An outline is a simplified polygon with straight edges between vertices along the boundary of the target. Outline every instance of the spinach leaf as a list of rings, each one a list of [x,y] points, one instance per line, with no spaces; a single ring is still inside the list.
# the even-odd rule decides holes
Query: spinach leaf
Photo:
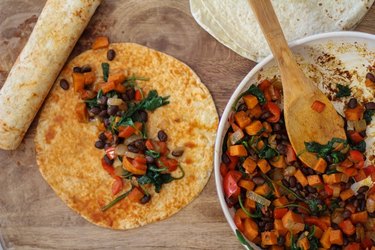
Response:
[[[279,155],[278,151],[277,151],[269,146],[270,145],[266,145],[259,151],[258,156],[263,159],[270,159],[274,157]]]
[[[362,141],[356,145],[350,147],[354,150],[357,150],[363,153],[366,151],[366,142],[364,141]]]
[[[309,200],[305,200],[305,201],[308,206],[310,210],[312,215],[317,216],[318,216],[327,209],[326,205],[321,202],[321,200],[317,199],[307,199]]]
[[[257,97],[258,100],[261,105],[265,104],[266,102],[265,96],[264,95],[262,91],[255,85],[251,85],[247,90],[239,95],[234,103],[232,107],[232,108],[234,111],[236,107],[238,103],[238,102],[242,97],[246,95],[251,94]]]
[[[333,159],[333,163],[338,163],[344,161],[346,157],[345,156],[345,155],[338,151],[335,151],[331,153],[331,155]]]
[[[142,176],[137,179],[138,183],[142,185],[147,184],[153,184],[155,187],[155,192],[159,193],[161,189],[163,184],[168,183],[174,180],[172,176],[169,174],[168,173],[164,174],[163,174],[158,171],[153,171],[156,170],[150,167],[147,170],[146,175]]]
[[[372,120],[372,118],[375,114],[375,110],[372,110],[366,109],[364,112],[363,118],[365,119],[367,124],[370,124]]]
[[[89,109],[96,107],[99,107],[99,105],[97,101],[97,98],[95,97],[91,99],[87,99],[83,101],[87,104],[87,105]]]
[[[141,101],[140,103],[129,105],[129,108],[125,115],[127,117],[131,117],[136,111],[140,110],[144,110],[153,111],[158,108],[165,105],[169,104],[169,96],[163,97],[159,96],[156,90],[151,90],[146,98]]]
[[[109,74],[109,69],[110,67],[108,63],[102,63],[101,65],[102,67],[103,75],[103,79],[106,83],[107,82]]]
[[[347,86],[339,84],[337,84],[338,92],[336,94],[336,98],[346,97],[351,95],[351,89]]]
[[[295,239],[294,240],[294,236],[292,232],[291,234],[291,245],[290,249],[293,250],[301,250],[301,248],[297,246],[297,243]]]
[[[125,117],[127,116],[122,116],[119,121],[115,124],[113,125],[113,129],[118,130],[118,128],[121,126],[125,126],[123,127],[128,126],[135,127],[133,120],[130,118]],[[110,119],[113,117],[115,116],[111,116]]]
[[[308,249],[313,250],[318,250],[319,248],[319,240],[315,237],[311,237],[310,239],[309,237],[310,248]]]
[[[318,154],[319,157],[325,158],[332,152],[334,148],[333,145],[336,143],[344,143],[344,145],[347,145],[347,141],[343,139],[339,138],[334,138],[326,144],[324,145],[320,144],[316,142],[305,142],[305,146],[307,151]],[[340,157],[342,156],[336,155],[332,157],[336,157],[337,159]]]
[[[131,189],[124,193],[120,195],[113,200],[109,203],[101,208],[101,209],[103,212],[107,210],[123,199],[129,195],[129,193],[133,190],[133,186]]]
[[[145,153],[145,154],[154,158],[155,159],[160,158],[160,153],[153,150],[147,150]]]

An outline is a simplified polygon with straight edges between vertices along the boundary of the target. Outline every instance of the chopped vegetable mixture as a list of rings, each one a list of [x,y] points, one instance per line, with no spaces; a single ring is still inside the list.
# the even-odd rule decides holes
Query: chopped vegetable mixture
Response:
[[[74,89],[83,101],[76,106],[77,119],[81,122],[91,121],[96,122],[100,131],[94,147],[105,150],[101,162],[103,169],[97,171],[105,171],[113,178],[112,193],[116,197],[109,203],[101,208],[105,211],[126,197],[131,201],[146,204],[151,200],[151,189],[158,193],[164,184],[180,179],[184,176],[184,172],[176,158],[183,154],[183,148],[178,148],[170,153],[167,142],[169,136],[162,130],[158,131],[157,138],[150,138],[147,133],[146,128],[149,113],[169,103],[169,97],[160,97],[155,89],[145,93],[138,84],[141,81],[148,81],[147,78],[129,76],[124,72],[111,73],[110,63],[102,62],[102,76],[98,77],[95,71],[88,65],[74,67],[72,76]],[[107,37],[98,37],[93,44],[93,49],[105,49],[110,45]],[[108,61],[114,61],[117,53],[110,48],[107,53]],[[68,82],[64,78],[59,85],[66,91],[69,87]],[[130,189],[124,190],[127,182]]]
[[[222,162],[220,166],[220,172],[223,178],[224,193],[227,204],[235,210],[234,221],[238,229],[237,234],[240,241],[245,244],[242,234],[249,240],[266,249],[345,249],[349,250],[360,249],[369,249],[375,245],[375,166],[365,164],[366,136],[366,127],[371,122],[375,109],[375,102],[359,103],[356,98],[351,98],[344,107],[347,140],[334,138],[325,145],[314,142],[305,142],[306,150],[315,154],[318,159],[317,164],[311,168],[306,166],[299,160],[288,139],[282,112],[279,107],[282,96],[280,82],[273,80],[263,80],[257,86],[253,85],[239,97],[233,108],[235,111],[229,119],[230,125],[223,144]],[[337,98],[351,96],[350,88],[338,84]],[[311,104],[311,112],[324,112],[325,103],[317,101]],[[373,74],[369,72],[366,83],[369,79]]]

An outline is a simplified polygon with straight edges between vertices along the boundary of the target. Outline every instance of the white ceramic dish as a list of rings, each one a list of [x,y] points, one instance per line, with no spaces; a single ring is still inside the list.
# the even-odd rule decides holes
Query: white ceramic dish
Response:
[[[375,35],[357,32],[330,32],[311,36],[289,43],[291,47],[306,75],[313,78],[314,82],[318,82],[319,88],[328,95],[333,93],[334,85],[342,81],[347,81],[352,89],[352,92],[359,100],[364,99],[374,101],[374,93],[367,90],[363,87],[364,78],[368,70],[368,66],[375,67]],[[225,217],[234,233],[236,229],[233,219],[234,209],[229,209],[225,201],[220,171],[220,167],[222,151],[222,144],[226,133],[229,127],[228,119],[232,111],[232,106],[235,102],[236,98],[251,85],[262,79],[279,75],[277,68],[272,55],[266,58],[253,68],[238,86],[232,95],[222,115],[218,130],[215,146],[214,169],[217,192]],[[375,122],[369,125],[367,134],[370,135],[367,141],[367,154],[375,155]],[[343,102],[333,101],[338,112],[342,114]],[[261,249],[254,244],[249,243],[256,249]],[[351,77],[350,81],[347,76],[348,72]],[[373,164],[375,159],[370,160]]]

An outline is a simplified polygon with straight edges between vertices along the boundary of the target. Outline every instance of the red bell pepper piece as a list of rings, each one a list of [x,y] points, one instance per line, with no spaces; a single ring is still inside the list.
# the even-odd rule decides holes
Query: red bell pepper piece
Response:
[[[274,211],[274,218],[277,219],[282,219],[283,216],[288,212],[288,208],[275,208]]]
[[[285,145],[287,146],[286,161],[289,164],[297,160],[297,158],[294,150],[292,146],[288,144],[289,145]]]
[[[105,150],[105,151],[108,158],[112,160],[116,157],[115,151],[115,147],[113,146],[109,147]]]
[[[115,171],[112,165],[109,165],[104,159],[103,157],[101,160],[101,161],[103,169],[109,174],[113,177],[115,176]]]
[[[350,140],[355,144],[357,144],[364,140],[364,139],[359,132],[353,130],[349,130],[351,131],[348,131]]]
[[[115,195],[120,192],[123,188],[123,181],[121,177],[117,176],[116,176],[112,186],[112,194]]]
[[[242,175],[241,172],[234,170],[230,170],[226,175],[223,180],[224,190],[225,195],[228,199],[232,198],[233,199],[237,199],[238,195],[239,195],[241,190],[237,183],[241,179]]]
[[[328,196],[332,196],[333,194],[333,189],[327,184],[324,185],[325,192],[326,192]]]
[[[279,107],[274,103],[273,102],[269,102],[264,105],[264,108],[269,111],[272,115],[272,116],[267,119],[268,122],[273,123],[277,123],[280,119],[281,111]]]

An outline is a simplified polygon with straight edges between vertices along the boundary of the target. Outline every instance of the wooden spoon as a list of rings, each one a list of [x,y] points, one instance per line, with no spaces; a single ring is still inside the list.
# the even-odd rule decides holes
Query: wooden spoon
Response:
[[[317,163],[317,158],[313,153],[306,152],[304,142],[309,142],[314,141],[323,144],[325,144],[334,138],[339,138],[346,139],[346,135],[343,128],[344,124],[343,119],[339,116],[334,107],[327,97],[321,92],[309,78],[307,78],[297,64],[289,48],[273,8],[270,0],[248,0],[271,50],[278,64],[281,75],[284,99],[284,114],[288,136],[294,149],[297,154],[301,153],[299,157],[308,167],[312,167]],[[320,113],[314,111],[311,107],[315,101],[319,101],[325,104],[325,109]]]

